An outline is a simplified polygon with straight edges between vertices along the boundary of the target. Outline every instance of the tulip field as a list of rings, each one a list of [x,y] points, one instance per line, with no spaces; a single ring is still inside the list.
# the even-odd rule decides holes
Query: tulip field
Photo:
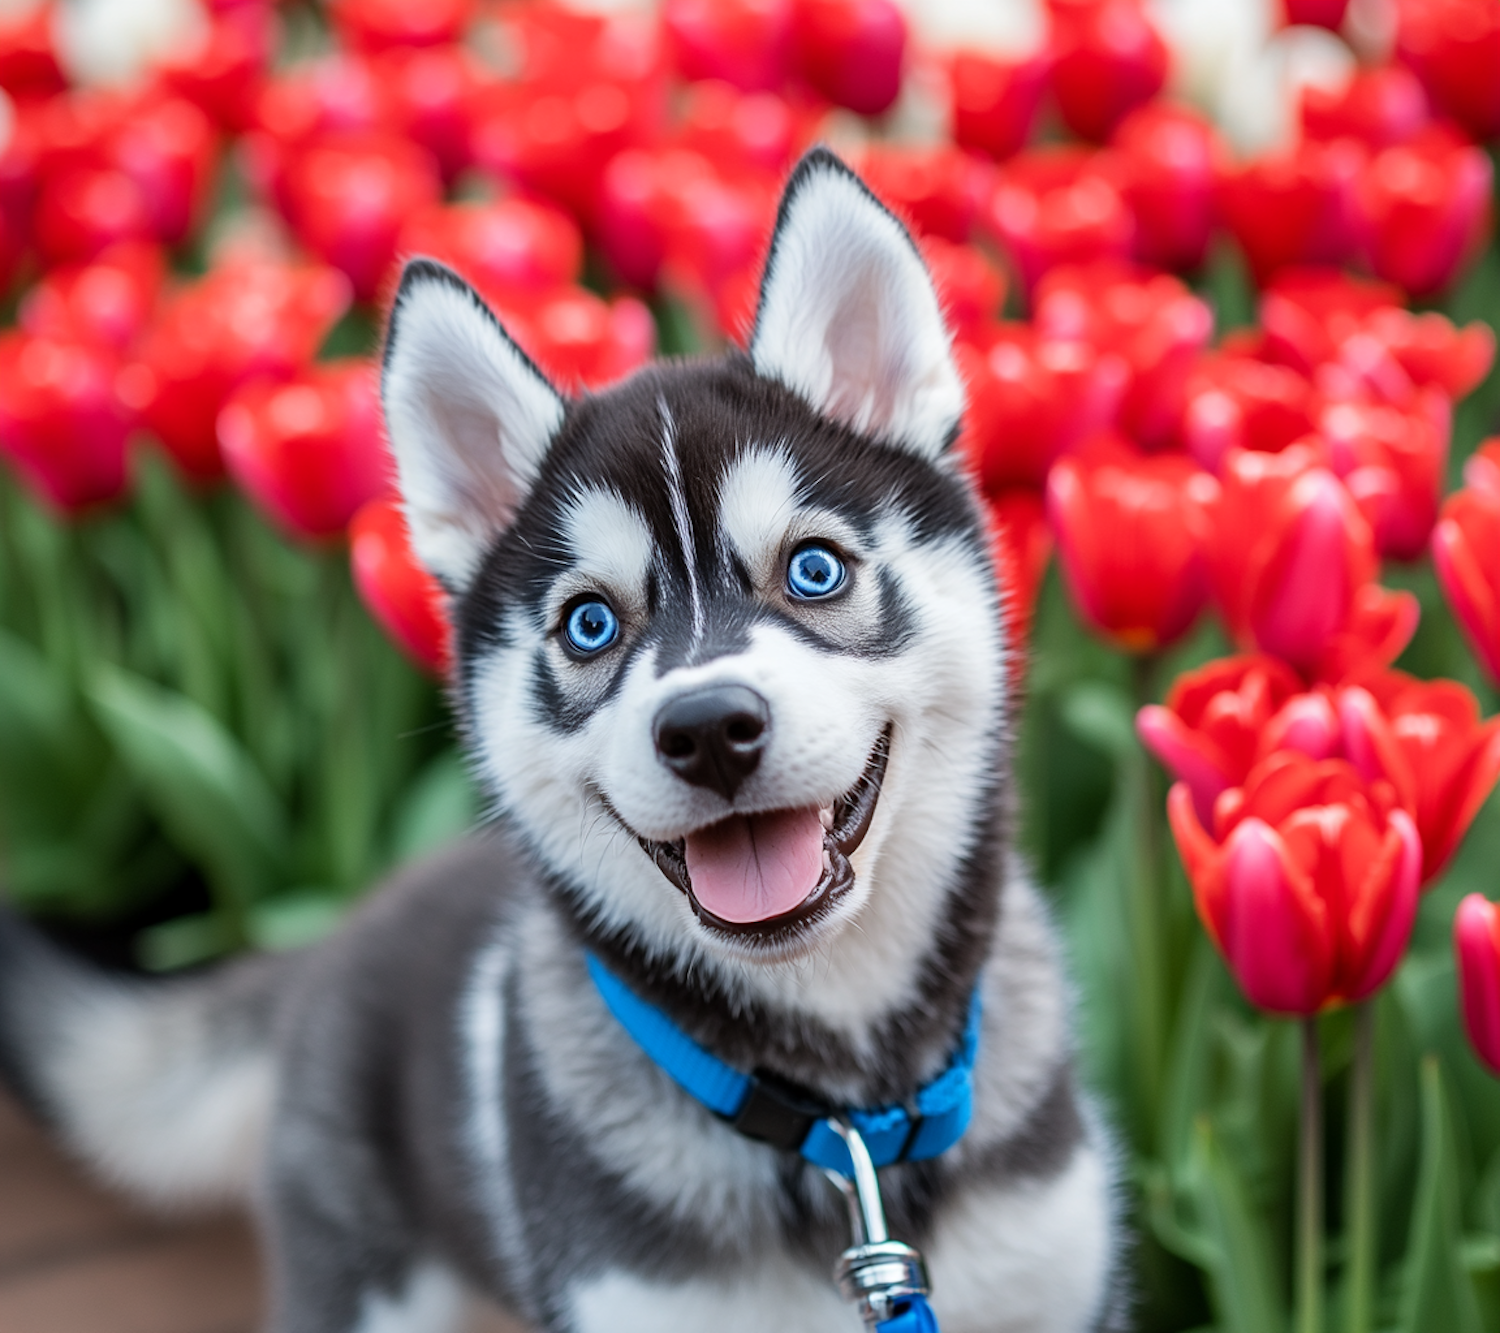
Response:
[[[970,402],[958,449],[989,504],[1014,661],[1019,839],[1050,895],[1069,948],[1083,1074],[1115,1136],[1137,1326],[1152,1333],[1472,1333],[1500,1329],[1500,635],[1500,249],[1493,238],[1500,125],[1500,0],[694,0],[567,6],[542,0],[32,1],[0,15],[0,882],[7,897],[98,958],[154,972],[318,939],[381,874],[482,819],[440,689],[449,654],[442,592],[411,556],[381,433],[375,356],[400,257],[427,253],[467,275],[541,368],[572,392],[608,384],[654,356],[719,350],[745,337],[781,183],[805,147],[828,141],[910,226],[941,293]]]

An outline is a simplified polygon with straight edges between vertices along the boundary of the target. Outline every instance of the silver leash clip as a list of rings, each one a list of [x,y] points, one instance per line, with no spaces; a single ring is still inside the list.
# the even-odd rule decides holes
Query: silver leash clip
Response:
[[[909,1315],[912,1329],[937,1328],[925,1305],[930,1285],[923,1256],[915,1247],[889,1238],[876,1168],[860,1133],[845,1117],[832,1117],[829,1122],[847,1146],[853,1166],[852,1180],[833,1170],[824,1171],[845,1197],[849,1212],[853,1244],[841,1254],[835,1265],[834,1278],[844,1298],[856,1305],[866,1326],[871,1329],[900,1318],[904,1327]]]

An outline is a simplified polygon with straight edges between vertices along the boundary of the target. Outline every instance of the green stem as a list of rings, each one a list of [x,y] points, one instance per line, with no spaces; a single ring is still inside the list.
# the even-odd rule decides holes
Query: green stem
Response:
[[[1317,1024],[1315,1018],[1303,1019],[1298,1198],[1297,1271],[1297,1308],[1296,1333],[1323,1333],[1323,1241],[1321,1082]]]
[[[1346,1333],[1371,1333],[1375,1263],[1374,1096],[1374,1042],[1375,1004],[1372,999],[1355,1007],[1355,1041],[1349,1093],[1348,1143],[1349,1153],[1346,1182],[1346,1205],[1348,1246],[1346,1316]]]
[[[1137,1097],[1143,1148],[1153,1152],[1158,1131],[1160,1093],[1165,1079],[1168,1022],[1165,967],[1166,924],[1163,906],[1163,804],[1153,762],[1137,747],[1134,772],[1127,775],[1133,788],[1138,855],[1132,878],[1129,913],[1133,961],[1131,981],[1137,1016]],[[1137,708],[1155,700],[1155,687],[1159,658],[1145,653],[1132,661]]]

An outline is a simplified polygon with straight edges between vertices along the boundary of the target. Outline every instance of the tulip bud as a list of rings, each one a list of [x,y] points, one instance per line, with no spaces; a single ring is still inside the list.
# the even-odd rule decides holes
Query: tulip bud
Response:
[[[1222,613],[1232,634],[1243,644],[1277,655],[1311,678],[1351,617],[1357,592],[1374,577],[1376,565],[1372,531],[1342,484],[1301,445],[1273,455],[1237,450],[1228,454],[1221,469],[1222,492],[1210,515],[1209,562]]]
[[[1254,357],[1218,353],[1198,358],[1182,389],[1180,421],[1176,428],[1181,445],[1209,470],[1219,471],[1228,452],[1240,448],[1275,454],[1311,433],[1315,425],[1315,393],[1307,377],[1285,366],[1269,364]]]
[[[498,301],[511,294],[542,293],[577,281],[582,271],[583,240],[577,225],[568,215],[552,205],[513,197],[482,204],[435,205],[411,213],[400,233],[398,252],[408,255],[426,255],[451,265],[476,287]]]
[[[1050,0],[1054,24],[1052,86],[1064,122],[1080,137],[1101,142],[1127,113],[1156,96],[1165,83],[1169,61],[1168,48],[1152,24],[1139,0]]]
[[[1006,643],[1011,663],[1010,676],[1013,686],[1019,687],[1024,677],[1026,645],[1037,592],[1052,552],[1053,538],[1047,524],[1043,497],[1032,490],[1017,488],[1002,493],[990,502],[990,516],[994,532],[993,552],[1001,591],[1006,630]]]
[[[1375,151],[1411,140],[1431,121],[1427,97],[1415,75],[1398,65],[1360,70],[1340,88],[1326,88],[1313,84],[1302,89],[1302,119],[1304,131],[1309,138],[1328,141],[1344,137],[1356,138]]]
[[[254,125],[256,107],[277,37],[276,18],[270,8],[248,3],[213,14],[206,40],[157,63],[157,73],[164,86],[199,107],[217,124],[234,133],[248,130]]]
[[[1500,911],[1479,893],[1466,895],[1459,905],[1454,919],[1454,941],[1458,968],[1461,1009],[1466,1031],[1475,1052],[1492,1073],[1500,1075]]]
[[[1470,488],[1449,496],[1431,538],[1434,564],[1442,590],[1472,650],[1493,679],[1500,680],[1500,564],[1495,557],[1500,548],[1500,493]]]
[[[1384,984],[1400,959],[1415,919],[1422,850],[1412,818],[1394,802],[1388,785],[1364,783],[1348,763],[1280,752],[1258,764],[1241,788],[1226,790],[1217,801],[1212,835],[1201,824],[1188,786],[1179,782],[1169,794],[1168,814],[1204,925],[1251,1002],[1274,1013],[1309,1016],[1333,1004],[1359,1002]]]
[[[1134,256],[1143,263],[1181,272],[1197,268],[1204,260],[1213,224],[1214,159],[1217,151],[1216,135],[1211,125],[1194,111],[1165,102],[1151,102],[1134,110],[1117,125],[1109,143],[1115,152],[1113,166],[1121,193],[1135,220]]]
[[[968,240],[991,183],[988,172],[969,155],[956,150],[929,146],[907,147],[881,144],[855,155],[851,163],[878,197],[920,235],[938,237],[958,244]]]
[[[1058,542],[1063,571],[1074,602],[1087,622],[1127,652],[1155,651],[1184,635],[1196,619],[1208,592],[1202,549],[1206,537],[1204,507],[1218,489],[1212,477],[1185,459],[1171,455],[1127,457],[1096,464],[1065,457],[1052,468],[1047,488],[1049,518]]]
[[[1413,296],[1430,296],[1448,287],[1482,242],[1489,212],[1492,181],[1490,161],[1481,148],[1456,140],[1452,133],[1439,127],[1408,143],[1388,148],[1374,157],[1359,179],[1355,197],[1372,269],[1379,276],[1398,284]]]
[[[1280,269],[1299,264],[1342,264],[1354,254],[1358,238],[1354,200],[1354,186],[1364,160],[1364,150],[1348,139],[1326,144],[1306,140],[1293,149],[1275,152],[1221,172],[1216,195],[1220,214],[1244,252],[1256,281],[1263,285]]]
[[[959,51],[953,56],[950,71],[954,141],[961,147],[981,151],[998,160],[1009,158],[1025,146],[1034,127],[1051,68],[1051,54],[1042,50],[1013,60],[983,52]]]
[[[1436,106],[1459,121],[1474,138],[1483,140],[1500,137],[1500,82],[1494,74],[1500,67],[1500,11],[1495,6],[1466,0],[1423,0],[1398,5],[1397,57],[1418,75]]]
[[[395,473],[383,436],[374,365],[360,359],[312,365],[285,382],[258,380],[239,388],[218,416],[217,435],[229,472],[246,492],[285,529],[297,536],[318,540],[342,532],[359,508],[388,489]]]
[[[987,254],[975,246],[957,244],[927,235],[918,242],[950,330],[962,337],[977,341],[983,341],[985,328],[995,322],[1004,304],[1006,287],[1004,275]]]
[[[416,6],[405,0],[332,0],[328,7],[329,17],[341,37],[354,49],[371,52],[397,48],[425,47],[458,41],[475,8],[472,0],[424,0]]]
[[[47,272],[22,300],[19,323],[30,334],[62,340],[101,344],[124,351],[146,327],[154,309],[164,278],[165,260],[158,246],[134,241],[109,248],[90,265],[57,267]]]
[[[686,81],[721,80],[745,92],[777,91],[785,84],[792,56],[794,9],[792,0],[667,0],[662,9],[662,21],[675,67]]]
[[[0,340],[0,450],[48,503],[67,513],[116,498],[125,488],[127,438],[134,421],[118,390],[120,364],[114,349],[82,342],[9,334]]]
[[[451,662],[451,632],[446,616],[446,597],[434,578],[416,561],[400,506],[392,497],[370,501],[356,514],[350,526],[350,557],[354,582],[367,608],[396,644],[424,668],[436,675],[447,675]]]
[[[877,115],[888,109],[899,95],[907,34],[904,16],[892,0],[794,0],[793,28],[797,67],[814,89],[835,104],[864,115]]]

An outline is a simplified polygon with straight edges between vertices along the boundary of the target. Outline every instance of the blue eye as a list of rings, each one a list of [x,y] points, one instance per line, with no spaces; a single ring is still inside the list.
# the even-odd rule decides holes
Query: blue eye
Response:
[[[846,572],[843,562],[829,549],[821,545],[811,544],[799,548],[792,556],[788,567],[787,586],[792,595],[800,599],[815,599],[825,597],[838,590],[845,582]]]
[[[617,616],[605,602],[598,600],[585,600],[574,606],[567,616],[565,629],[568,642],[576,652],[586,655],[598,653],[615,642],[619,635],[619,624]]]

